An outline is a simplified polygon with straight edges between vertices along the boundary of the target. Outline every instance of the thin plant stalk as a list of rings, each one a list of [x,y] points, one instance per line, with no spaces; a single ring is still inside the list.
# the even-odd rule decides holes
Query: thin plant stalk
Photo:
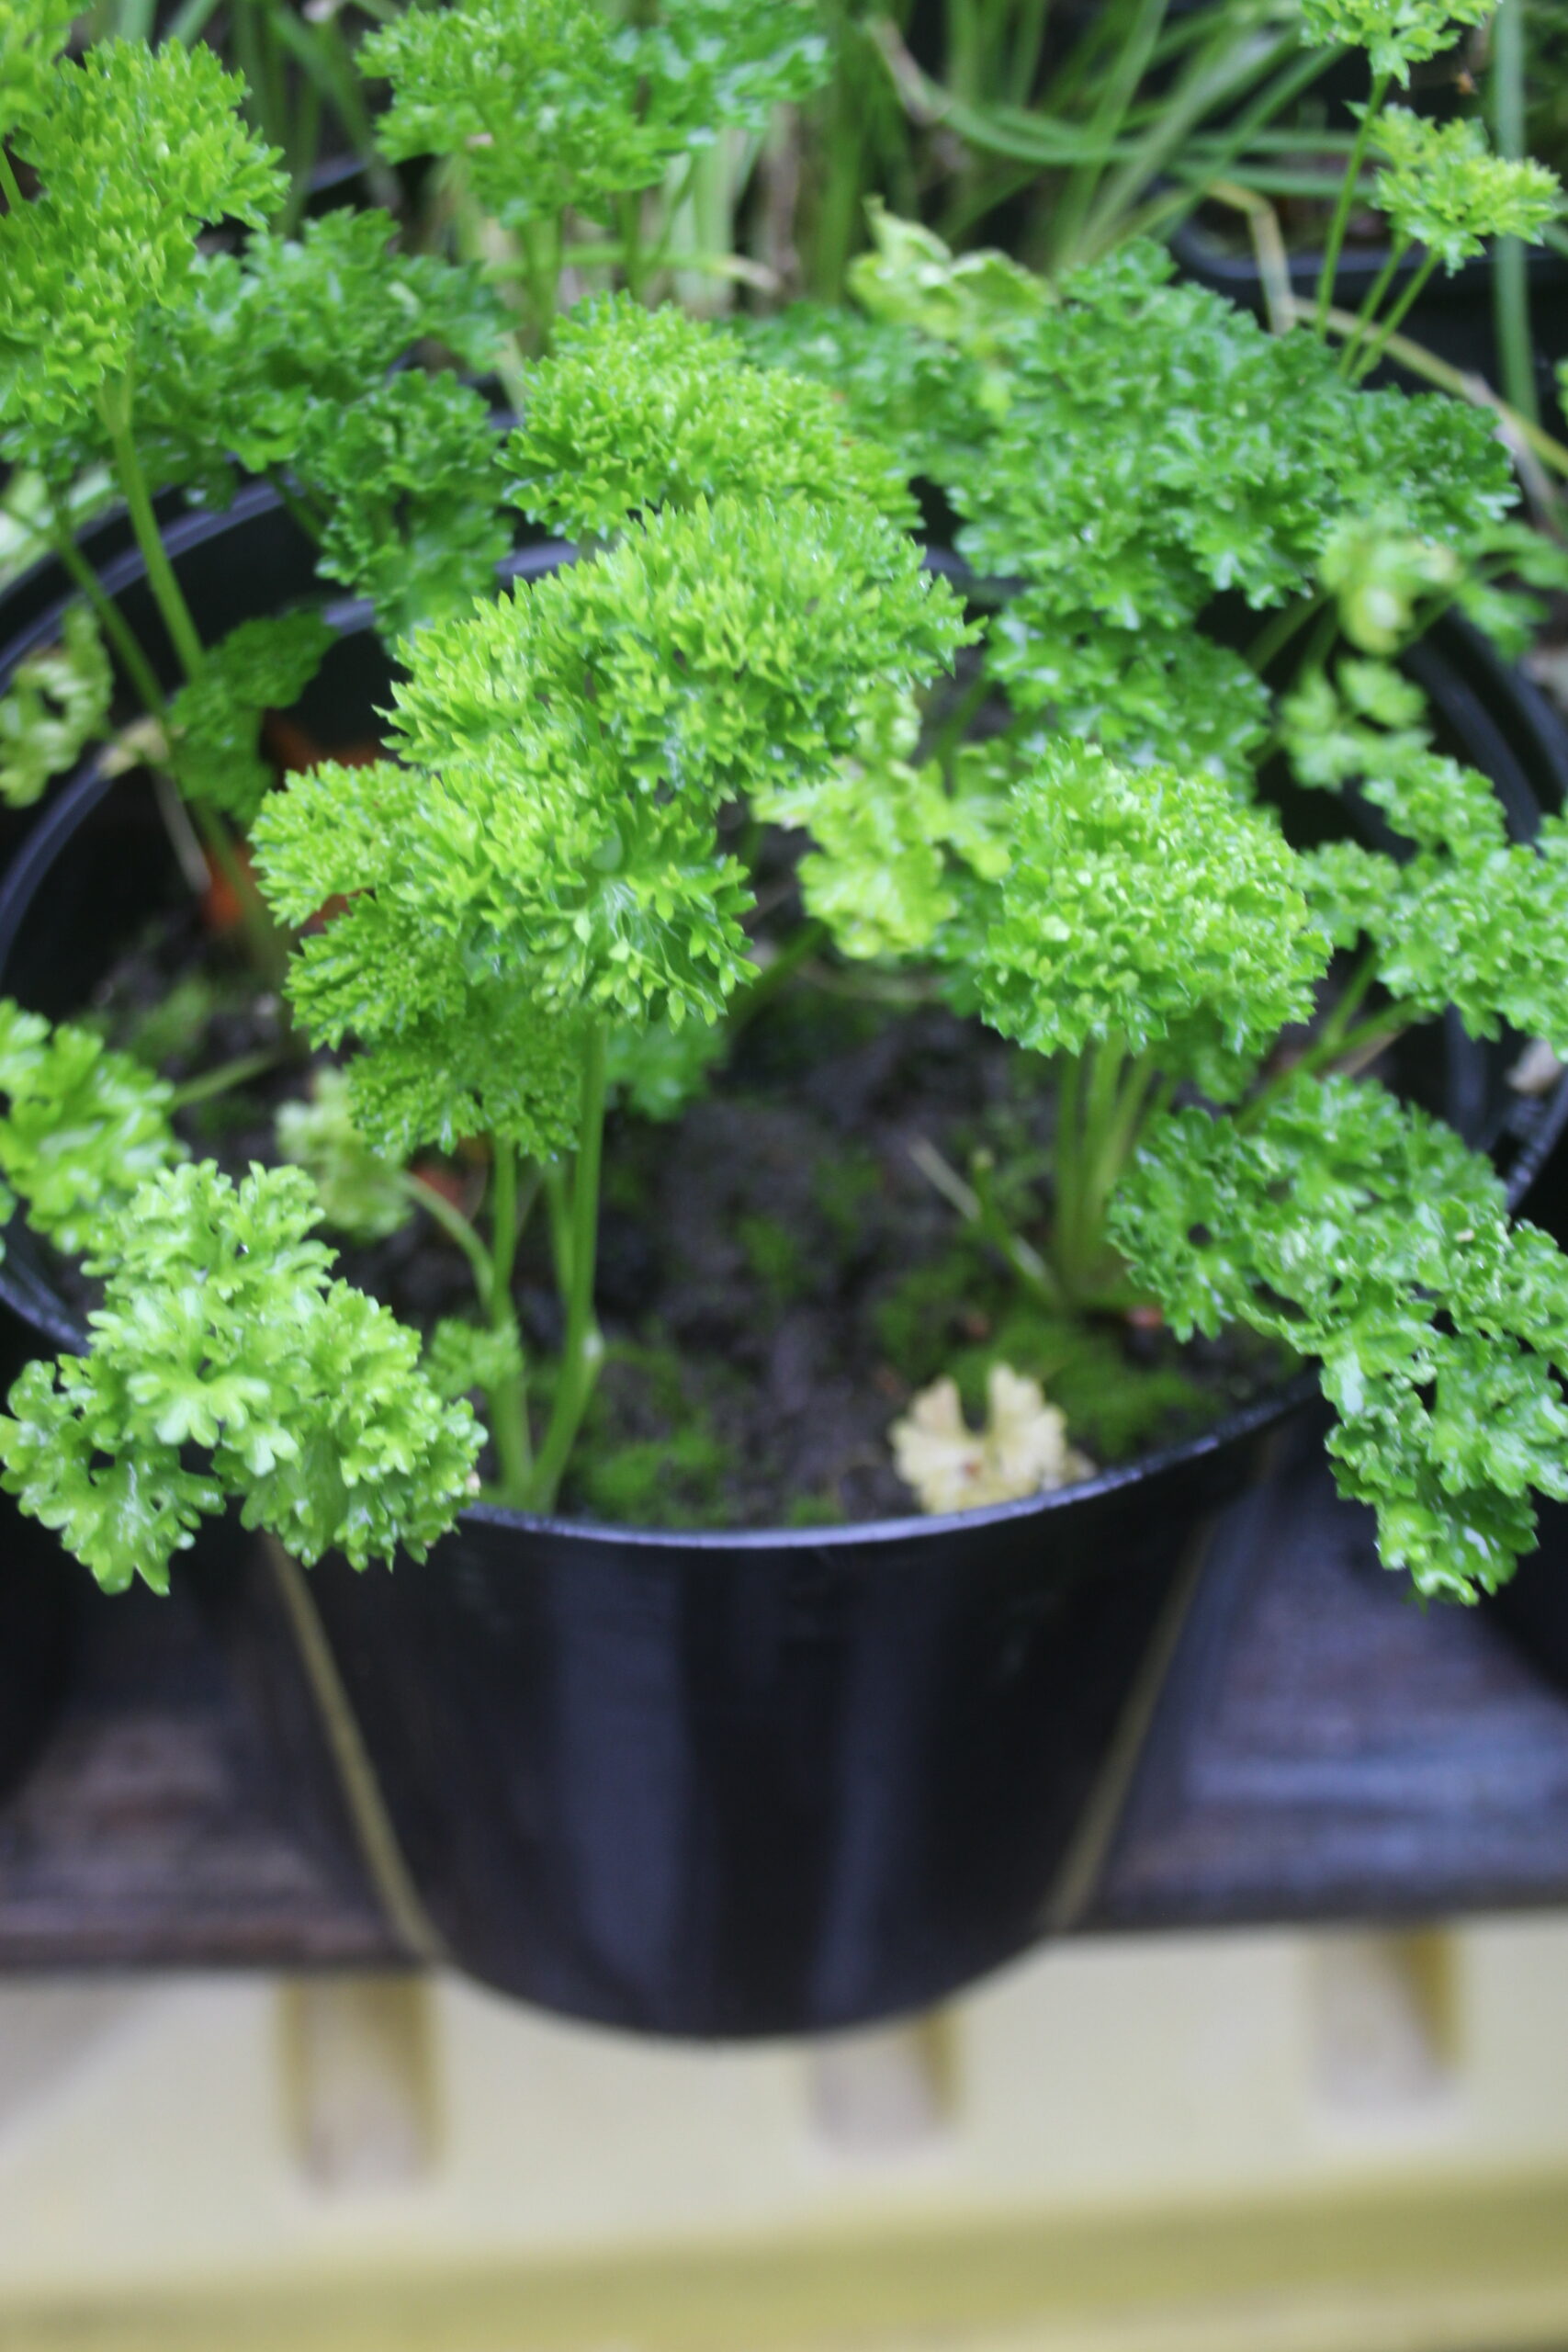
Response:
[[[1314,331],[1320,341],[1327,339],[1328,312],[1332,303],[1341,253],[1375,123],[1391,85],[1392,75],[1384,74],[1373,77],[1371,90],[1346,169],[1325,243],[1316,290]]]
[[[1540,420],[1536,376],[1526,246],[1520,238],[1498,238],[1492,251],[1493,293],[1503,392],[1511,405],[1538,426]],[[1499,155],[1517,161],[1526,155],[1526,28],[1524,0],[1500,0],[1493,24],[1493,58],[1490,96],[1494,142]]]
[[[498,1336],[513,1341],[521,1363],[521,1351],[512,1285],[520,1227],[517,1154],[515,1145],[505,1137],[492,1137],[491,1273],[488,1304],[490,1324]],[[501,1468],[502,1499],[518,1507],[526,1503],[533,1464],[524,1380],[520,1370],[487,1389],[491,1433]]]
[[[571,1182],[570,1283],[566,1302],[566,1329],[553,1407],[530,1483],[532,1508],[547,1511],[553,1508],[565,1467],[598,1378],[604,1350],[593,1306],[606,1093],[606,1036],[602,1023],[592,1023],[585,1041],[582,1068],[580,1139]]]
[[[1384,355],[1391,340],[1424,289],[1437,266],[1438,254],[1429,251],[1412,275],[1402,293],[1365,343],[1347,371],[1351,381],[1359,383],[1373,370]]]

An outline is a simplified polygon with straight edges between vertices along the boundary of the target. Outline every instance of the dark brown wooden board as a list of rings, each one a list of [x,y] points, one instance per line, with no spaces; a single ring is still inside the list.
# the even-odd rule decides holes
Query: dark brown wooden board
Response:
[[[1265,1487],[1219,1523],[1099,1879],[1077,1925],[1090,1931],[1314,1919],[1394,1918],[1568,1903],[1568,1703],[1480,1612],[1417,1609],[1376,1565],[1365,1514],[1337,1503],[1310,1432]],[[166,1602],[143,1592],[111,1600],[80,1590],[70,1698],[26,1781],[0,1808],[0,1968],[395,1965],[403,1953],[380,1917],[343,1821],[323,1809],[324,1773],[288,1769],[287,1750],[310,1719],[308,1702],[283,1725],[241,1679],[201,1576]],[[27,1541],[6,1508],[0,1546]]]
[[[1293,1445],[1271,1480],[1220,1522],[1084,1927],[1108,1928],[1434,1916],[1568,1903],[1568,1702],[1516,1645],[1490,1611],[1417,1605],[1405,1580],[1378,1565],[1371,1513],[1337,1499],[1318,1441],[1310,1430]]]
[[[24,1781],[0,1810],[0,1968],[383,1965],[400,1958],[340,1818],[321,1812],[322,1775],[288,1777],[259,1706],[241,1685],[202,1593],[186,1590],[163,1600],[143,1590],[111,1600],[89,1591],[77,1596],[67,1703]],[[8,1517],[0,1541],[16,1538]]]

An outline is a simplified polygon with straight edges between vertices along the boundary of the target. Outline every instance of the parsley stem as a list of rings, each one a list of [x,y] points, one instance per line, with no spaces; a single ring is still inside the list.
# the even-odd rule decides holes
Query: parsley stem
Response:
[[[0,194],[4,194],[8,212],[19,211],[25,202],[4,143],[0,143]]]
[[[175,650],[188,679],[194,680],[203,665],[204,650],[161,537],[152,503],[136,448],[130,421],[130,386],[127,378],[102,392],[98,405],[110,447],[118,484],[125,498],[132,529],[146,569],[149,584]]]
[[[1393,336],[1423,290],[1437,266],[1438,254],[1430,250],[1413,274],[1403,293],[1376,329],[1375,335],[1357,357],[1348,376],[1351,382],[1359,383],[1378,364]]]
[[[604,1130],[607,1093],[605,1030],[595,1022],[587,1032],[582,1066],[580,1138],[571,1183],[571,1239],[566,1331],[554,1404],[530,1485],[532,1508],[547,1511],[553,1508],[562,1475],[597,1381],[605,1351],[593,1309]]]
[[[488,1316],[491,1311],[493,1269],[490,1253],[475,1226],[453,1202],[412,1172],[403,1169],[396,1174],[400,1189],[443,1229],[467,1257],[474,1277],[479,1302]]]
[[[165,718],[165,699],[157,677],[130,627],[77,545],[66,518],[57,505],[49,537],[59,560],[93,610],[149,716],[161,721]]]
[[[1371,332],[1389,287],[1408,251],[1409,239],[1396,236],[1393,240],[1385,264],[1358,311],[1358,333],[1345,341],[1341,350],[1338,373],[1352,378],[1356,360],[1365,340]]]
[[[220,1064],[175,1087],[169,1101],[170,1110],[176,1111],[208,1101],[239,1087],[276,1067],[285,1056],[276,1048],[254,1050]]]
[[[1314,332],[1319,341],[1325,341],[1328,329],[1328,313],[1335,291],[1340,256],[1375,122],[1386,96],[1393,77],[1386,73],[1375,76],[1343,178],[1325,244],[1316,290]]]
[[[491,1275],[488,1306],[491,1328],[498,1333],[518,1339],[517,1320],[512,1296],[512,1282],[520,1227],[517,1151],[511,1138],[491,1136]],[[514,1506],[525,1505],[533,1464],[524,1378],[515,1373],[487,1389],[491,1432],[502,1471],[501,1490],[503,1500]]]
[[[1536,425],[1540,420],[1536,378],[1526,245],[1519,237],[1498,238],[1492,250],[1494,305],[1503,390],[1511,406]],[[1493,23],[1493,60],[1490,96],[1494,144],[1499,156],[1518,161],[1529,153],[1526,131],[1526,86],[1527,75],[1525,0],[1500,0]]]
[[[1246,650],[1245,658],[1249,665],[1260,677],[1293,637],[1323,608],[1326,597],[1321,593],[1292,605],[1288,604],[1276,612],[1258,632]]]
[[[491,1216],[491,1312],[509,1300],[518,1235],[518,1195],[516,1147],[510,1139],[498,1136],[491,1138],[492,1164]]]
[[[643,192],[638,190],[623,195],[618,201],[621,232],[621,266],[626,289],[635,300],[641,301],[644,294],[645,279],[643,236]]]
[[[1498,419],[1505,439],[1516,447],[1521,444],[1549,469],[1568,478],[1568,445],[1557,439],[1506,402],[1482,379],[1443,360],[1421,344],[1390,331],[1384,338],[1384,354],[1418,378],[1476,405],[1489,408]],[[1354,334],[1359,322],[1349,313],[1332,309],[1327,316],[1330,329],[1338,335]],[[1298,317],[1303,314],[1303,306],[1296,305]]]

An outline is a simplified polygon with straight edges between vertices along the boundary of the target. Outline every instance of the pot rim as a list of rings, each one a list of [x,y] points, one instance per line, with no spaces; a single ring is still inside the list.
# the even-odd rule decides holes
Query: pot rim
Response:
[[[600,1546],[710,1553],[882,1549],[936,1535],[1047,1518],[1199,1463],[1303,1409],[1320,1394],[1316,1374],[1309,1366],[1192,1435],[1072,1484],[1027,1497],[962,1511],[795,1527],[682,1530],[629,1527],[479,1502],[463,1507],[462,1521]],[[59,858],[113,786],[95,754],[45,806],[0,881],[0,989],[18,928]],[[33,1330],[73,1353],[85,1351],[87,1332],[50,1284],[41,1297],[17,1281],[15,1259],[0,1256],[0,1299]],[[268,485],[243,488],[226,510],[193,509],[164,532],[164,545],[175,556],[262,514],[277,512],[283,503]],[[1568,1123],[1567,1070],[1505,1182],[1513,1212]],[[509,577],[525,577],[557,567],[568,550],[560,541],[525,547],[503,564]],[[1537,722],[1550,715],[1532,688],[1477,638],[1497,684],[1506,684]],[[370,610],[366,600],[338,599],[321,606],[322,616],[339,635],[364,628]],[[145,574],[139,550],[130,548],[104,568],[110,593]],[[25,652],[74,596],[72,591],[23,628]],[[48,558],[0,597],[0,623],[9,596],[50,569]],[[937,569],[968,570],[946,550],[934,550]],[[16,658],[9,645],[0,647],[0,684]],[[18,1208],[12,1223],[26,1226]]]

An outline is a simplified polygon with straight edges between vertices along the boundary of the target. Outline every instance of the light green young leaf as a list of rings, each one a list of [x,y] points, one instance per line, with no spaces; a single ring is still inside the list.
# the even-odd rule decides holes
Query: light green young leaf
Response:
[[[55,1026],[5,998],[0,1005],[0,1171],[8,1191],[21,1199],[33,1227],[70,1254],[85,1250],[118,1218],[141,1183],[184,1156],[168,1121],[172,1089],[129,1055],[111,1051],[95,1033],[64,1024]]]
[[[1547,166],[1532,159],[1507,159],[1491,153],[1483,125],[1468,118],[1440,125],[1404,107],[1390,107],[1380,116],[1372,134],[1374,151],[1385,164],[1374,184],[1373,201],[1390,220],[1398,237],[1425,244],[1450,273],[1497,236],[1514,236],[1534,243],[1563,208],[1561,183]]]
[[[399,1163],[373,1148],[354,1125],[347,1078],[341,1069],[326,1065],[316,1072],[310,1100],[287,1102],[278,1111],[275,1125],[282,1158],[303,1168],[316,1185],[325,1224],[355,1240],[380,1239],[400,1229],[413,1215],[413,1204],[400,1180]]]
[[[73,605],[63,618],[62,645],[22,660],[13,673],[9,689],[0,702],[0,797],[14,808],[35,805],[52,778],[72,769],[90,742],[107,734],[113,687],[112,671],[93,615],[85,605]]]
[[[1351,642],[1371,654],[1395,652],[1411,630],[1419,600],[1434,592],[1454,587],[1461,576],[1463,566],[1456,548],[1382,524],[1377,516],[1345,515],[1331,527],[1319,559],[1318,572],[1323,584],[1337,600],[1341,625]]]
[[[1423,62],[1452,45],[1462,28],[1483,23],[1491,14],[1495,0],[1302,0],[1303,40],[1312,45],[1356,45],[1367,50],[1374,75],[1392,75],[1407,84],[1411,64]]]
[[[899,957],[925,953],[960,910],[953,876],[953,861],[991,883],[999,879],[1010,860],[1010,811],[1005,797],[987,788],[990,780],[960,763],[951,789],[937,763],[911,763],[919,729],[918,716],[906,698],[878,694],[869,703],[856,752],[825,783],[765,797],[761,808],[773,822],[807,828],[816,845],[800,860],[797,876],[807,911],[827,924],[840,952],[855,959]]]

